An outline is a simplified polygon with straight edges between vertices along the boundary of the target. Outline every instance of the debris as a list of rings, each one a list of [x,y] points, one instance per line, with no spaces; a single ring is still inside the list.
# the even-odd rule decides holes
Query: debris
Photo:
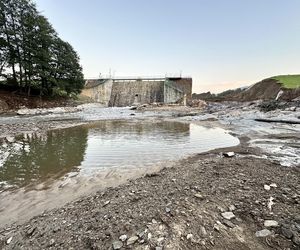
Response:
[[[258,231],[255,233],[256,237],[266,237],[272,234],[272,232],[271,231],[267,229],[263,229],[263,230]]]
[[[167,207],[165,209],[166,213],[170,213],[171,211],[171,209]]]
[[[235,216],[232,212],[224,212],[220,215],[222,215],[222,217],[228,220],[230,220],[236,217]]]
[[[123,234],[125,235],[121,235],[119,238],[119,240],[121,240],[123,242],[127,240],[127,235]]]
[[[110,202],[110,200],[106,201],[103,205],[103,207],[107,206]]]
[[[113,242],[112,246],[114,250],[117,250],[122,248],[123,244],[121,241],[117,241]]]
[[[226,152],[222,154],[224,155],[222,156],[228,157],[232,157],[236,154],[233,152]]]
[[[130,237],[127,241],[127,245],[131,245],[135,243],[138,239],[138,237],[137,236],[134,236]]]
[[[271,188],[270,186],[265,184],[264,187],[265,190],[269,191]]]
[[[186,239],[187,237],[187,241],[188,240],[193,238],[193,234],[187,234]]]
[[[267,227],[278,227],[278,225],[279,225],[277,221],[273,220],[265,220],[264,222],[264,226]]]
[[[276,203],[273,202],[274,198],[272,196],[271,198],[270,196],[269,201],[267,206],[270,212],[272,211],[272,206]]]
[[[234,205],[230,205],[229,208],[230,211],[234,211],[236,208]]]
[[[199,193],[197,193],[193,195],[195,196],[195,197],[199,199],[204,199],[203,195]]]
[[[9,237],[11,238],[7,239],[6,243],[8,246],[11,242],[13,237]]]

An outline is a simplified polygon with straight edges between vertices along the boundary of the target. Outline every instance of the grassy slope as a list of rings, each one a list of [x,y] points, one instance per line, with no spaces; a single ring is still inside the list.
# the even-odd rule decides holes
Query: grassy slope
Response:
[[[282,76],[276,76],[271,78],[277,80],[286,88],[291,88],[289,89],[299,88],[300,86],[300,75],[280,75]]]

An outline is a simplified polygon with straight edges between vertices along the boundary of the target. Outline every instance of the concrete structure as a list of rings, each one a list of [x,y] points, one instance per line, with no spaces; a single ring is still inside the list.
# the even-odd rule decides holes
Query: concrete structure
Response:
[[[190,99],[192,94],[192,78],[172,77],[166,77],[164,78],[126,78],[100,79],[86,80],[85,88],[82,91],[81,95],[88,97],[95,101],[103,104],[107,106],[130,106],[137,103],[141,104],[160,103],[173,103],[184,102],[184,95],[188,99]]]

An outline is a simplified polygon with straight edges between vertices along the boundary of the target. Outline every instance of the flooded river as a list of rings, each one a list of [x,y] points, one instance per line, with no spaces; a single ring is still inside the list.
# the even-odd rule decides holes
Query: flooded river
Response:
[[[0,189],[17,188],[40,183],[49,179],[56,179],[67,174],[79,173],[81,175],[90,176],[100,170],[114,168],[134,168],[138,167],[145,168],[156,164],[181,158],[189,155],[223,147],[235,146],[239,143],[238,139],[232,136],[226,131],[220,128],[210,128],[193,124],[172,121],[134,120],[111,120],[107,121],[100,121],[75,127],[49,131],[43,134],[29,133],[16,137],[4,138],[0,146]]]

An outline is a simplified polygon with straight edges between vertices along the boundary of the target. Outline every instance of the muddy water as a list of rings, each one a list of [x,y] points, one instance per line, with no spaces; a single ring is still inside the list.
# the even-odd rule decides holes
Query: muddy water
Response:
[[[0,189],[17,188],[37,184],[46,181],[50,178],[56,179],[69,173],[77,173],[88,176],[92,175],[101,170],[124,167],[128,168],[149,167],[162,162],[178,159],[191,154],[202,152],[217,148],[237,145],[240,141],[220,128],[209,128],[193,124],[177,122],[163,121],[128,121],[113,120],[109,121],[101,121],[87,125],[64,129],[49,131],[44,134],[27,134],[14,138],[5,138],[0,146]]]

